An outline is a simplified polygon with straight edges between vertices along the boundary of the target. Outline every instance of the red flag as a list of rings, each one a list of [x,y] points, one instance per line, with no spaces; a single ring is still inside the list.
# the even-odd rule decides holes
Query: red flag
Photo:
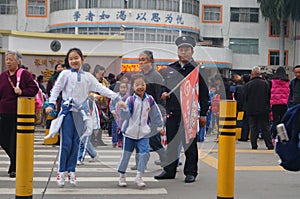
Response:
[[[184,121],[184,125],[186,137],[186,143],[189,143],[190,139],[195,138],[198,128],[198,92],[199,88],[198,84],[199,80],[199,70],[197,66],[185,79],[181,85],[180,88],[181,109],[182,113],[182,117]]]

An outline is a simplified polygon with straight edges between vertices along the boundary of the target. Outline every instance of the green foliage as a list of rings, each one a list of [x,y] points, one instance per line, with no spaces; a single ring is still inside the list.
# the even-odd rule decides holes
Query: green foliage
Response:
[[[300,1],[298,0],[257,0],[258,3],[260,3],[260,8],[263,16],[267,19],[271,19],[272,21],[277,20],[275,21],[280,21],[280,19],[288,20],[291,17],[292,20],[299,20],[300,18]]]

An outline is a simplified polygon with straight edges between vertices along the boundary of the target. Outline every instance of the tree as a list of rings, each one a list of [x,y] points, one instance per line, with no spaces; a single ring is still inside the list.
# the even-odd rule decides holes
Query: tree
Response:
[[[260,8],[263,16],[267,19],[271,20],[271,21],[275,26],[279,24],[279,28],[280,32],[279,46],[280,54],[280,66],[284,66],[285,65],[284,61],[284,57],[285,35],[285,28],[284,28],[289,19],[293,20],[292,21],[300,19],[300,4],[299,0],[257,0],[258,3],[260,3]]]

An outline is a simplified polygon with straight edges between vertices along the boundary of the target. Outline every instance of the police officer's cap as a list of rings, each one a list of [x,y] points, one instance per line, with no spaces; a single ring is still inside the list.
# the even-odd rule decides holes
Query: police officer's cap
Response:
[[[178,48],[183,46],[187,46],[192,47],[192,48],[196,46],[196,42],[194,38],[189,36],[180,36],[182,37],[178,37],[175,41],[175,45],[176,44]]]

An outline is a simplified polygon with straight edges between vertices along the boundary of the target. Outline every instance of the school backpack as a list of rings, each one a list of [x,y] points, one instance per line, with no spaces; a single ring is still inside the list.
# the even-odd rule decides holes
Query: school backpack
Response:
[[[134,106],[134,96],[129,96],[129,101],[131,109],[130,108],[130,113],[133,114]],[[153,104],[154,106],[154,100],[152,96],[148,95],[147,98],[150,106],[151,108]]]
[[[35,97],[35,110],[41,109],[42,108],[44,103],[44,99],[42,91],[39,87],[38,83],[34,80],[34,81],[39,89],[38,92]],[[16,87],[19,87],[21,77],[22,73],[25,70],[21,68],[17,71],[17,82]]]
[[[284,125],[286,129],[288,137],[289,137],[289,141],[285,142],[281,142],[280,139],[278,141],[276,145],[276,152],[279,156],[281,160],[281,161],[280,165],[285,169],[291,171],[300,171],[300,138],[299,140],[300,132],[300,104],[288,109],[288,110],[283,117],[281,121]]]

